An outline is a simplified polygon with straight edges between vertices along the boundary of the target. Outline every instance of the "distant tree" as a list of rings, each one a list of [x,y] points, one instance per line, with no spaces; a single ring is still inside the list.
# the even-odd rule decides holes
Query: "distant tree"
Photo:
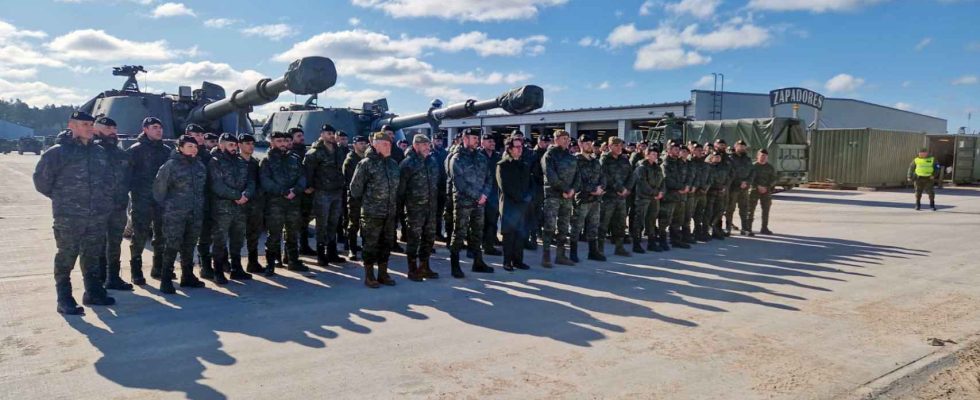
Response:
[[[30,106],[19,99],[8,100],[0,99],[0,119],[4,120],[34,129],[37,136],[48,136],[56,134],[67,127],[67,119],[77,107],[70,105],[46,105],[41,108]]]

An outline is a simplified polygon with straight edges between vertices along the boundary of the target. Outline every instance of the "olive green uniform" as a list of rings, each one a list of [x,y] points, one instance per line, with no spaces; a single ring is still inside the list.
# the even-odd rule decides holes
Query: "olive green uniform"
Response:
[[[770,163],[762,164],[758,163],[753,163],[753,180],[751,184],[751,193],[750,200],[751,204],[749,210],[747,222],[745,229],[751,232],[755,214],[756,206],[761,203],[762,209],[762,231],[768,231],[768,226],[770,211],[772,203],[772,191],[775,183],[778,176],[774,167]],[[758,192],[760,187],[765,188],[765,193]]]

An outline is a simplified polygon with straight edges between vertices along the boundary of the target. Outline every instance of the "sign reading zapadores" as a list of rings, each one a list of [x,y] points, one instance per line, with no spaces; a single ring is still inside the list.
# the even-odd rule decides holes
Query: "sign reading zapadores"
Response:
[[[770,91],[770,103],[772,107],[783,104],[800,104],[810,106],[815,108],[821,111],[825,98],[823,95],[807,89],[801,88],[784,88]]]

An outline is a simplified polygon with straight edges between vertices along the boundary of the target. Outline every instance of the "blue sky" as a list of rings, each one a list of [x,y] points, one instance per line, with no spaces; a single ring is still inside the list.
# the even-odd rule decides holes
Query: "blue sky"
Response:
[[[267,76],[280,77],[291,59],[310,54],[332,57],[341,73],[337,86],[321,95],[321,104],[347,106],[385,96],[396,113],[422,112],[433,97],[446,101],[491,97],[509,88],[532,82],[546,88],[546,109],[666,102],[689,99],[691,88],[709,88],[711,72],[725,73],[727,91],[764,92],[785,86],[804,86],[834,97],[854,98],[946,118],[951,132],[967,124],[967,113],[974,113],[973,130],[980,128],[980,0],[405,0],[255,1],[50,0],[20,1],[0,0],[0,98],[20,98],[32,104],[80,104],[100,91],[121,86],[122,79],[110,75],[111,66],[141,63],[151,72],[140,79],[150,90],[175,92],[178,85],[199,86],[203,79],[223,84],[229,90]],[[279,101],[305,100],[287,93]],[[277,103],[256,111],[267,114]]]

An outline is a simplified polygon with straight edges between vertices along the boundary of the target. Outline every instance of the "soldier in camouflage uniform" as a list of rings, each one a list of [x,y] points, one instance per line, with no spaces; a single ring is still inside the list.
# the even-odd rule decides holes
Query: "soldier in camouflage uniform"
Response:
[[[365,158],[358,163],[351,181],[350,190],[351,199],[361,204],[361,233],[364,250],[365,285],[371,288],[378,288],[382,285],[394,286],[395,282],[388,273],[388,263],[392,247],[396,239],[395,229],[398,203],[399,168],[397,164],[390,156],[392,152],[392,144],[386,134],[379,132],[372,135],[372,146],[365,152]],[[376,280],[374,272],[374,265],[378,265],[378,274]]]
[[[130,270],[133,284],[140,285],[146,284],[142,269],[142,255],[146,241],[152,238],[153,254],[151,276],[159,279],[162,268],[164,241],[162,230],[163,222],[162,210],[153,198],[152,187],[157,171],[169,158],[173,149],[162,141],[163,123],[155,117],[147,117],[142,124],[142,132],[137,138],[137,143],[126,149],[133,163],[131,179],[129,217],[132,222],[133,233],[130,243]]]
[[[627,198],[631,197],[634,185],[633,169],[627,157],[623,152],[623,139],[616,137],[610,137],[608,141],[610,151],[601,156],[600,163],[606,184],[606,191],[601,202],[601,223],[599,235],[598,251],[602,252],[604,248],[602,238],[609,237],[613,240],[615,247],[614,253],[618,256],[630,256],[629,252],[624,248],[622,239],[628,213],[627,206]]]
[[[301,193],[296,193],[300,201],[301,228],[299,232],[298,245],[298,255],[312,256],[316,254],[314,250],[309,246],[309,226],[314,217],[313,209],[314,203],[314,196],[305,190]],[[289,152],[296,155],[299,159],[302,166],[307,152],[307,147],[305,144],[305,131],[299,127],[289,128],[288,133],[290,136],[291,142],[289,146]],[[289,262],[290,253],[288,251],[281,255],[287,258],[286,262]],[[307,182],[308,186],[311,183]]]
[[[646,250],[658,252],[662,250],[657,240],[658,233],[656,224],[660,211],[660,203],[664,196],[663,184],[664,180],[663,170],[659,163],[659,154],[656,147],[646,147],[645,153],[646,158],[639,161],[634,169],[634,202],[632,212],[630,216],[630,228],[632,239],[633,252],[641,254],[646,253]],[[645,251],[642,245],[642,235],[645,230],[648,237],[648,247]],[[661,228],[660,235],[664,234],[663,230],[666,225],[661,218]]]
[[[584,231],[589,247],[587,258],[590,260],[607,261],[598,248],[599,244],[600,210],[601,200],[605,194],[606,182],[594,143],[597,138],[590,134],[581,134],[578,141],[581,151],[577,156],[577,174],[572,221],[574,221],[572,232],[577,233]],[[570,258],[574,263],[579,261],[577,251],[579,238],[575,237],[570,242]]]
[[[200,274],[203,279],[215,279],[213,264],[212,249],[213,229],[211,213],[211,195],[208,183],[205,180],[205,189],[202,204],[202,213],[198,214],[202,219],[200,232],[198,237],[197,250],[201,268]],[[196,140],[198,147],[196,159],[207,169],[212,158],[212,153],[217,146],[218,136],[210,132],[205,133],[204,128],[196,124],[188,124],[184,133]]]
[[[702,146],[694,141],[690,146],[691,154],[688,159],[688,170],[691,175],[690,180],[690,190],[688,197],[684,222],[684,238],[689,244],[707,240],[705,226],[705,207],[707,200],[707,192],[710,185],[709,180],[710,166],[706,163]]]
[[[328,124],[324,124],[321,129],[319,140],[315,142],[303,161],[308,185],[305,193],[314,195],[314,213],[316,217],[316,225],[317,257],[319,265],[325,266],[329,263],[342,263],[347,261],[337,254],[337,241],[336,232],[342,210],[341,205],[345,183],[345,179],[342,171],[344,159],[342,153],[338,148],[336,142],[336,129]]]
[[[742,140],[738,140],[735,145],[735,149],[730,158],[733,169],[733,180],[731,184],[729,202],[726,214],[727,223],[726,227],[726,231],[729,235],[734,226],[732,221],[736,207],[738,207],[741,227],[740,234],[746,235],[745,225],[748,218],[749,186],[752,181],[752,159],[747,153],[747,144]]]
[[[448,152],[446,148],[446,133],[441,131],[434,136],[431,156],[432,156],[436,162],[439,169],[439,176],[438,187],[439,191],[438,196],[436,214],[436,239],[443,242],[448,242],[447,235],[449,233],[444,231],[444,214],[448,198],[447,193],[447,174],[445,168],[445,163],[448,157]]]
[[[413,143],[406,156],[400,165],[400,179],[397,193],[397,197],[405,207],[406,221],[408,233],[406,248],[406,254],[408,265],[408,279],[414,281],[437,278],[439,276],[429,268],[429,259],[432,253],[436,232],[438,197],[439,170],[438,161],[431,153],[431,140],[422,133],[413,136]]]
[[[550,258],[550,246],[553,242],[556,246],[555,264],[563,265],[574,265],[573,261],[567,258],[565,254],[565,244],[570,240],[577,240],[577,235],[571,236],[570,220],[574,201],[577,172],[577,160],[568,150],[571,139],[568,132],[563,130],[557,130],[554,134],[555,145],[550,146],[542,158],[542,168],[544,172],[544,189],[545,193],[544,208],[542,267],[548,268],[552,266]]]
[[[446,189],[446,193],[447,201],[443,216],[447,238],[446,242],[447,246],[451,244],[451,238],[454,231],[454,223],[453,197],[452,172],[450,168],[449,163],[453,155],[457,153],[461,147],[462,141],[462,133],[457,133],[452,144],[447,151],[446,160],[442,163],[446,173],[447,182]]]
[[[204,200],[205,183],[207,179],[206,169],[196,158],[199,147],[194,139],[185,135],[178,140],[178,148],[158,172],[153,185],[154,198],[163,210],[164,216],[163,232],[165,244],[159,291],[165,294],[172,294],[176,292],[173,283],[174,263],[179,251],[181,260],[181,273],[180,286],[185,287],[203,287],[204,283],[197,279],[193,274],[193,260],[194,246],[201,232],[203,210],[200,205]]]
[[[711,165],[710,180],[709,178],[710,186],[708,193],[706,211],[709,216],[708,224],[711,229],[711,237],[720,240],[724,240],[725,236],[721,220],[727,210],[728,202],[728,191],[731,185],[732,173],[732,169],[731,164],[723,161],[727,154],[722,150],[713,150],[708,159]]]
[[[260,171],[259,161],[254,156],[255,138],[249,134],[240,134],[239,138],[239,152],[248,169],[248,179],[255,188],[254,194],[244,206],[245,222],[245,241],[248,254],[248,263],[246,267],[246,273],[260,273],[264,271],[264,267],[259,263],[258,252],[258,241],[264,229],[265,196],[260,187],[259,179]]]
[[[676,218],[675,209],[680,203],[686,200],[686,193],[689,188],[686,168],[680,156],[681,148],[679,143],[674,142],[668,144],[667,155],[663,165],[664,181],[664,197],[661,203],[659,223],[660,227],[660,246],[662,250],[669,250],[671,245],[682,249],[691,248],[688,244],[681,240],[681,218]],[[669,225],[669,232],[665,231]],[[668,237],[671,242],[668,244]]]
[[[367,137],[359,136],[354,139],[352,151],[348,153],[343,165],[342,169],[345,179],[348,199],[347,204],[348,226],[346,230],[347,236],[347,244],[349,247],[348,257],[353,261],[360,261],[358,254],[361,249],[357,241],[358,234],[360,230],[360,221],[361,205],[359,200],[351,198],[349,188],[356,168],[358,164],[364,157],[369,142]]]
[[[245,235],[245,227],[246,223],[245,206],[253,198],[256,191],[255,182],[249,178],[248,163],[238,155],[238,137],[225,132],[220,137],[216,153],[208,167],[208,180],[209,184],[213,230],[212,234],[213,252],[215,260],[215,283],[222,284],[227,283],[224,274],[224,270],[230,270],[230,279],[243,280],[251,280],[252,276],[244,271],[241,264],[241,250]],[[230,269],[227,264],[230,255]]]
[[[487,157],[477,149],[477,144],[480,139],[479,130],[469,129],[464,132],[462,146],[449,158],[449,169],[453,194],[454,230],[450,245],[452,276],[457,279],[465,277],[459,265],[459,252],[464,244],[464,237],[468,238],[467,243],[474,256],[472,271],[480,273],[490,273],[494,270],[483,261],[481,245],[483,240],[484,209],[492,180],[489,173]]]
[[[344,245],[343,252],[349,252],[350,248],[347,240],[346,228],[348,223],[347,216],[347,199],[348,183],[346,179],[342,185],[341,197],[340,214],[336,228],[335,237],[337,242]],[[345,161],[350,150],[349,138],[347,133],[341,130],[337,130],[337,148],[340,153],[340,166],[341,174],[343,174],[343,162]]]
[[[648,140],[643,140],[633,145],[631,150],[628,155],[631,168],[634,169],[645,159],[646,149],[650,147]],[[629,196],[627,199],[627,215],[632,215],[633,211],[634,199],[635,196]],[[630,244],[631,238],[632,227],[630,226],[628,231],[624,231],[624,233],[631,233],[625,236],[623,241]],[[641,225],[638,227],[642,232],[645,227],[645,223],[641,221]],[[658,155],[660,152],[658,149]]]
[[[540,235],[543,224],[544,188],[544,174],[541,161],[546,151],[552,143],[552,136],[549,134],[540,134],[537,145],[533,150],[522,155],[522,160],[526,159],[531,172],[532,198],[531,203],[528,207],[527,227],[528,233],[528,240],[525,248],[529,250],[536,250],[538,238]]]
[[[496,249],[499,217],[499,191],[496,185],[491,182],[487,202],[484,208],[484,224],[483,241],[482,245],[484,254],[498,256],[503,254]],[[483,135],[480,148],[481,152],[487,157],[488,176],[493,180],[495,176],[497,163],[501,160],[501,154],[495,151],[496,143],[495,139],[492,134],[488,133]]]
[[[62,141],[45,151],[37,165],[33,177],[36,190],[52,200],[53,226],[55,241],[58,249],[54,261],[54,274],[57,297],[57,309],[59,313],[76,315],[84,313],[72,296],[70,274],[76,262],[80,258],[85,291],[82,303],[93,305],[113,305],[115,300],[108,296],[99,279],[98,261],[106,235],[106,216],[111,204],[112,178],[109,173],[110,164],[104,150],[93,142],[93,116],[83,112],[75,112],[70,117],[68,126],[72,133]]]
[[[289,257],[288,270],[303,272],[309,270],[298,257],[298,240],[302,229],[301,202],[300,194],[305,190],[306,183],[299,155],[289,150],[292,136],[284,131],[272,133],[273,147],[260,165],[260,185],[266,196],[266,204],[265,221],[268,233],[266,244],[266,276],[274,276],[276,265],[282,258],[281,242],[285,228],[286,251]]]
[[[693,178],[692,169],[688,160],[690,153],[687,147],[680,143],[678,159],[680,163],[684,178],[684,189],[679,194],[679,199],[674,205],[674,211],[671,220],[671,224],[673,228],[671,234],[671,241],[682,242],[688,243],[686,229],[688,225],[686,218],[688,214],[687,209],[688,194],[691,189]]]
[[[97,142],[105,151],[109,164],[108,173],[111,179],[110,207],[107,216],[105,243],[105,250],[100,252],[99,267],[105,288],[113,290],[132,291],[134,286],[122,280],[120,276],[121,263],[120,256],[124,229],[127,222],[127,207],[129,199],[129,189],[132,170],[132,162],[128,154],[118,146],[117,129],[116,122],[107,117],[100,117],[95,124]]]
[[[770,235],[774,233],[768,229],[769,216],[772,203],[772,192],[778,176],[774,167],[768,163],[768,151],[765,149],[759,149],[757,156],[757,161],[753,164],[753,168],[751,188],[751,202],[749,209],[747,223],[745,228],[748,232],[748,236],[755,236],[752,232],[752,225],[754,221],[756,207],[761,201],[762,211],[762,217],[760,234]]]

